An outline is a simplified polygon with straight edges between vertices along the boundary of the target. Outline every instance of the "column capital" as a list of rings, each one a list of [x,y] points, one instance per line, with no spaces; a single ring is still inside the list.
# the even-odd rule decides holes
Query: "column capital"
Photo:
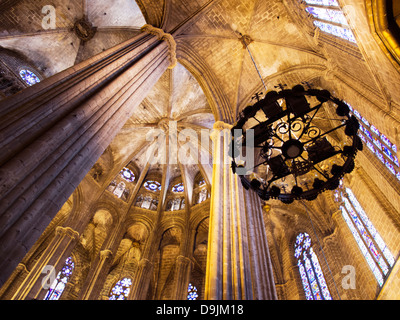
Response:
[[[76,231],[69,227],[67,227],[58,226],[55,231],[56,235],[65,235],[71,238],[72,239],[78,239],[80,235],[79,236],[79,232]]]
[[[141,31],[150,34],[157,36],[158,40],[167,42],[169,48],[169,52],[171,63],[168,69],[172,69],[176,66],[177,62],[176,53],[176,43],[172,35],[168,33],[165,33],[162,29],[158,28],[155,27],[149,24],[145,24],[142,28],[141,26]]]
[[[210,137],[214,142],[217,137],[220,137],[220,133],[223,132],[225,131],[223,130],[228,130],[230,133],[230,131],[233,126],[229,124],[222,121],[216,121],[213,126],[213,128],[211,132]]]
[[[222,131],[222,130],[226,129],[231,130],[233,126],[233,125],[226,123],[222,121],[216,121],[213,126],[213,129]]]
[[[112,257],[112,251],[108,249],[107,249],[100,251],[100,258],[102,259],[106,259],[110,257],[111,255]]]

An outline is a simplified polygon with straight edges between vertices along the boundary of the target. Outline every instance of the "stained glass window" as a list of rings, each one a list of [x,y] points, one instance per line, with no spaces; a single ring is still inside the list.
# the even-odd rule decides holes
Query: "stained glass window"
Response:
[[[147,195],[139,195],[137,198],[135,205],[135,206],[146,209],[154,211],[156,211],[158,206],[158,201],[157,199],[153,199],[151,196]]]
[[[19,73],[21,77],[25,82],[27,84],[30,86],[31,86],[35,84],[40,82],[40,80],[39,78],[36,74],[31,71],[25,69],[21,69]]]
[[[208,193],[207,189],[203,189],[199,192],[198,197],[198,203],[200,203],[206,200],[207,199],[207,195]]]
[[[330,293],[317,257],[311,245],[311,239],[307,233],[300,233],[296,239],[294,255],[297,259],[297,263],[303,287],[307,300],[332,300]]]
[[[72,257],[68,257],[66,260],[64,265],[62,269],[58,274],[56,278],[51,285],[44,299],[45,300],[58,300],[62,294],[64,290],[66,285],[70,278],[74,269],[74,263],[72,259]]]
[[[131,279],[129,278],[124,278],[121,280],[119,280],[111,290],[109,297],[109,300],[126,300],[128,297],[132,283]]]
[[[190,283],[189,283],[188,287],[188,291],[187,300],[196,300],[198,297],[197,288]]]
[[[338,10],[321,8],[319,7],[307,7],[306,10],[308,12],[314,16],[316,18],[330,22],[333,22],[344,25],[348,25],[347,21],[342,11]]]
[[[135,180],[135,176],[133,172],[129,169],[125,167],[121,170],[120,174],[121,176],[121,177],[125,179],[125,180],[129,182],[133,182]]]
[[[184,191],[184,187],[183,183],[179,183],[175,185],[172,188],[172,192],[179,193]]]
[[[161,184],[159,182],[151,180],[149,180],[145,182],[144,185],[145,188],[150,191],[160,191],[161,189]]]
[[[125,190],[126,185],[125,184],[125,183],[121,181],[116,187],[113,192],[113,194],[119,198],[121,198],[121,197],[123,194]]]
[[[314,19],[313,23],[317,27],[322,31],[333,35],[354,43],[357,42],[352,32],[349,27],[347,20],[340,8],[338,2],[335,0],[307,0],[305,1],[309,6],[305,10],[312,15]]]
[[[333,6],[338,7],[339,5],[337,1],[338,0],[306,0],[304,1],[308,4],[316,5],[327,6]]]
[[[335,198],[342,202],[344,205],[340,206],[342,215],[355,239],[357,244],[361,251],[376,279],[379,285],[382,286],[385,278],[387,276],[390,269],[394,264],[394,257],[377,231],[371,222],[350,188],[343,188],[341,183],[341,187],[336,192],[337,196]]]
[[[357,134],[366,145],[373,154],[381,161],[392,174],[400,181],[400,164],[397,155],[397,146],[394,144],[384,135],[371,123],[365,118],[356,110],[352,108],[348,103],[351,108],[353,114],[364,123],[360,125],[360,129]]]

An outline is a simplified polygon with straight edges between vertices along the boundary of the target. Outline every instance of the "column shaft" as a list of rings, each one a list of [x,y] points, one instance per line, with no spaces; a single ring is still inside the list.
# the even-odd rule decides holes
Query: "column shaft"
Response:
[[[210,222],[207,261],[205,299],[239,299],[276,299],[268,248],[267,241],[263,227],[261,212],[261,203],[242,187],[239,177],[232,172],[228,152],[231,139],[230,130],[231,126],[220,122],[216,122],[212,136],[214,147],[212,190],[210,209]]]
[[[168,45],[166,41],[160,41],[156,36],[143,33],[117,46],[41,82],[14,96],[0,102],[0,147],[2,151],[0,155],[0,257],[0,285],[2,285],[81,181],[150,90],[170,64]]]

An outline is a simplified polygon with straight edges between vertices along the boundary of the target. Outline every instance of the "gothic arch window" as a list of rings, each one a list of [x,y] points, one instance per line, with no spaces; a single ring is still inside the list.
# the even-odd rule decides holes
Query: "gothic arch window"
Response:
[[[40,80],[38,76],[33,72],[29,70],[25,69],[21,69],[19,72],[19,74],[22,79],[27,85],[31,86],[35,84],[40,82]]]
[[[312,15],[314,20],[312,23],[322,31],[333,35],[354,43],[356,43],[355,38],[341,9],[337,1],[338,0],[304,0],[307,6],[305,10]]]
[[[336,201],[342,201],[343,205],[340,206],[342,215],[348,226],[356,242],[379,285],[382,286],[385,278],[394,264],[395,260],[392,254],[386,245],[382,238],[373,225],[350,188],[344,188],[342,187],[336,191],[335,195]]]
[[[294,255],[297,260],[297,266],[298,266],[303,287],[307,300],[332,300],[330,293],[317,257],[311,245],[311,239],[307,233],[300,233],[296,238]]]
[[[74,269],[74,263],[72,259],[72,257],[68,257],[66,260],[64,265],[62,269],[58,274],[56,278],[51,285],[44,299],[45,300],[58,300],[62,294],[64,290],[66,285],[70,279],[71,276]]]
[[[117,198],[121,198],[124,192],[126,187],[125,183],[121,181],[116,187],[113,192],[113,193]]]
[[[358,130],[358,135],[364,143],[369,149],[386,167],[400,182],[400,166],[399,161],[397,157],[397,146],[389,139],[383,134],[371,123],[349,104],[347,104],[352,112],[360,121],[360,130]]]
[[[197,204],[198,204],[204,201],[208,198],[210,197],[210,193],[208,191],[205,180],[204,178],[200,178],[195,184],[194,193],[194,203]]]
[[[107,188],[107,190],[114,194],[116,197],[121,199],[124,201],[128,201],[129,196],[131,187],[129,187],[135,180],[135,174],[129,168],[125,167],[124,167],[119,173],[117,177],[111,182]]]
[[[197,300],[198,296],[197,290],[196,286],[192,285],[192,283],[189,283],[188,287],[188,291],[187,300]]]
[[[132,280],[129,278],[122,278],[124,279],[118,281],[111,290],[109,296],[109,300],[126,300],[128,297],[132,283]]]
[[[178,197],[167,200],[166,211],[170,211],[183,210],[185,207],[185,199],[182,197]]]

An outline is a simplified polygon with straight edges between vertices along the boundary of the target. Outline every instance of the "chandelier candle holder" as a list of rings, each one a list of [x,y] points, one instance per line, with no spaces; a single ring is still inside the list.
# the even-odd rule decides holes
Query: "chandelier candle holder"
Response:
[[[253,105],[247,107],[241,112],[238,120],[232,128],[232,140],[229,151],[232,158],[232,169],[235,174],[238,167],[245,167],[247,171],[245,175],[239,175],[244,188],[255,190],[262,200],[278,199],[287,204],[300,199],[313,200],[317,198],[318,194],[326,190],[335,190],[344,174],[349,173],[354,169],[354,160],[357,152],[363,148],[362,140],[356,135],[360,125],[357,119],[349,113],[350,109],[346,103],[332,96],[328,90],[310,89],[306,90],[302,85],[297,85],[290,89],[284,89],[280,85],[281,91],[269,91],[262,100],[259,94],[255,95],[257,102]],[[323,131],[315,123],[324,119],[324,108],[335,108],[337,118],[325,120],[331,123],[330,129]],[[254,168],[246,168],[240,152],[247,153],[254,152]],[[249,128],[254,130],[254,147],[246,147],[246,132]],[[331,134],[335,135],[335,139],[330,138]],[[242,134],[237,135],[238,128]],[[339,143],[336,139],[342,139]]]

